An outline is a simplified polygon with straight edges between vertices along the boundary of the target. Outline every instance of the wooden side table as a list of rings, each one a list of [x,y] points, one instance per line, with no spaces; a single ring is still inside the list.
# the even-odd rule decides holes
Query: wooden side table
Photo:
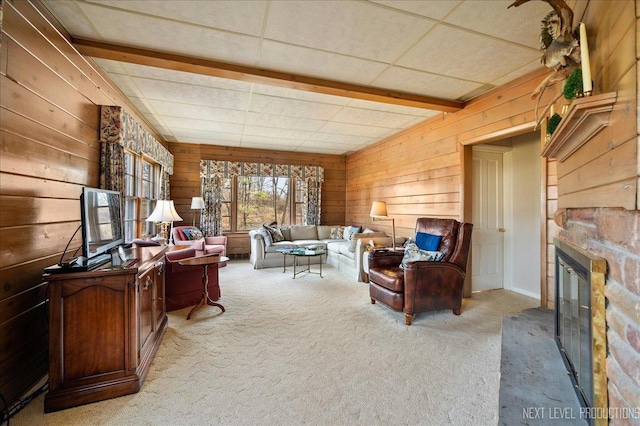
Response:
[[[215,273],[218,274],[218,263],[228,262],[229,258],[224,256],[214,255],[210,255],[208,256],[203,256],[184,259],[177,262],[181,265],[186,266],[203,266],[203,274],[202,278],[203,290],[202,297],[199,303],[193,307],[187,316],[187,320],[189,320],[193,313],[202,307],[208,305],[219,307],[223,313],[226,309],[220,304],[213,301],[208,294],[208,265],[216,265]]]

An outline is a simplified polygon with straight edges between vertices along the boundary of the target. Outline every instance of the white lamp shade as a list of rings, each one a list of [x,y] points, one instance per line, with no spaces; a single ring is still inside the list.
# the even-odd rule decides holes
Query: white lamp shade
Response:
[[[175,208],[173,200],[158,200],[156,206],[154,210],[151,214],[146,220],[152,222],[168,222],[181,221],[183,220],[178,214]]]
[[[380,201],[373,201],[370,213],[370,217],[379,218],[386,217],[388,216],[387,211],[387,207],[386,202]]]
[[[195,210],[204,209],[205,207],[205,205],[203,197],[192,197],[191,205],[191,209]]]

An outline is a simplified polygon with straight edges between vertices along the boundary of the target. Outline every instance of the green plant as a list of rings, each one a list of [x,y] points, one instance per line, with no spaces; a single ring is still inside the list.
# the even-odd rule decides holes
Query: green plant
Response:
[[[567,79],[563,90],[563,94],[566,100],[570,100],[575,98],[582,92],[583,86],[582,76],[582,72],[581,68],[576,68],[570,75]]]
[[[558,113],[554,113],[552,117],[549,120],[547,124],[547,132],[548,134],[552,134],[555,130],[559,124],[561,122],[562,118]]]

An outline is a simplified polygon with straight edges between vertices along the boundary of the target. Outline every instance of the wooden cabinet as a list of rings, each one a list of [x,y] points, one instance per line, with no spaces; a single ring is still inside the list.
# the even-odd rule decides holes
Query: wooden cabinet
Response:
[[[133,393],[139,391],[165,330],[167,322],[164,300],[164,248],[160,247],[133,248],[129,257],[139,261],[131,267],[114,267],[108,264],[94,271],[44,275],[49,287],[50,334],[49,350],[49,392],[45,398],[45,413]]]

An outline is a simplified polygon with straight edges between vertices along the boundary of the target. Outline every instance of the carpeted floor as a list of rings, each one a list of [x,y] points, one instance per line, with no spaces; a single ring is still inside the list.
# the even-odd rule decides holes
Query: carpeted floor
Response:
[[[535,308],[525,310],[521,314],[505,317],[503,321],[500,391],[500,418],[499,425],[509,426],[516,425],[547,425],[551,424],[574,425],[587,425],[586,421],[581,419],[579,402],[554,339],[554,311],[548,309]]]
[[[141,391],[136,394],[43,415],[43,395],[37,398],[11,420],[11,425],[75,425],[98,424],[121,425],[201,425],[208,424],[241,425],[355,424],[494,425],[498,423],[501,331],[503,317],[538,305],[536,300],[504,290],[479,293],[464,301],[461,317],[445,311],[416,314],[412,326],[405,326],[403,316],[369,300],[367,285],[355,282],[330,266],[323,268],[325,278],[306,274],[293,279],[289,270],[285,275],[280,268],[253,270],[246,261],[232,261],[220,274],[222,297],[220,301],[227,309],[222,315],[216,308],[202,309],[186,322],[187,309],[169,313],[169,326]]]

